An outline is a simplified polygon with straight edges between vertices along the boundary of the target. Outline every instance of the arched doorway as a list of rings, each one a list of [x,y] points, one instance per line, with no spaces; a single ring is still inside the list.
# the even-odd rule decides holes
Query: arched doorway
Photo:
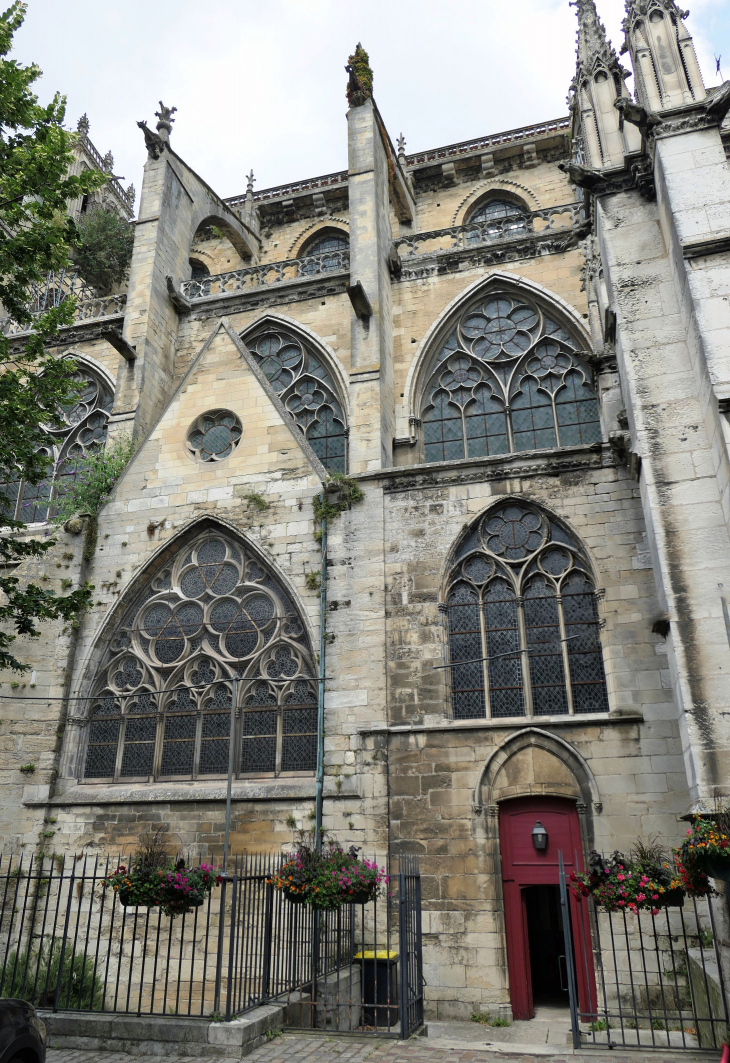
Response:
[[[566,959],[559,891],[558,854],[561,850],[567,872],[583,869],[580,827],[575,802],[569,799],[537,796],[502,801],[499,807],[499,823],[510,992],[514,1019],[534,1018],[536,1004],[568,1004]],[[596,996],[591,953],[574,946],[574,957],[580,1009],[587,1012],[594,1011]],[[571,923],[574,942],[591,941],[586,907],[570,897]],[[534,847],[532,831],[538,821],[547,830],[547,848],[539,850]],[[580,919],[585,921],[583,938],[580,931]]]

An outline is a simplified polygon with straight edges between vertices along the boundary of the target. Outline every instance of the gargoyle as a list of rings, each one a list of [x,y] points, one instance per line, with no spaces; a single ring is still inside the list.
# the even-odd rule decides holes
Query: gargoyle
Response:
[[[148,128],[146,121],[140,121],[136,123],[143,132],[148,153],[150,158],[154,160],[159,159],[165,149],[165,141],[157,134]]]
[[[643,138],[647,137],[651,130],[662,123],[661,117],[653,112],[649,111],[625,97],[619,97],[614,102],[614,106],[622,115],[624,120],[638,127]]]
[[[730,108],[730,80],[728,80],[704,100],[704,109],[707,114],[715,118],[719,121],[722,121]]]
[[[570,162],[568,163],[558,163],[558,168],[567,175],[572,182],[579,187],[585,189],[590,192],[599,193],[606,187],[606,181],[603,175],[599,171],[587,168],[575,163]]]

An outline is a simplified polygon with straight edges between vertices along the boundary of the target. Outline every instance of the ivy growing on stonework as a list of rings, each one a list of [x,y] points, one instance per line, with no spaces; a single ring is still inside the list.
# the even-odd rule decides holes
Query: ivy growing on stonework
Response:
[[[315,523],[321,526],[314,532],[316,541],[321,541],[322,535],[321,527],[323,520],[329,523],[353,505],[361,502],[364,498],[364,493],[357,482],[343,474],[335,474],[325,482],[324,491],[313,498],[313,507]],[[332,499],[327,498],[328,494],[332,495]]]

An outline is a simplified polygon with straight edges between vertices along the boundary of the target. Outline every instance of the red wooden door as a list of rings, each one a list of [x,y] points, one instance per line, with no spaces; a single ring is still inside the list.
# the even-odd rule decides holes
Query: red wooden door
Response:
[[[574,870],[577,854],[578,870],[583,870],[582,847],[578,817],[573,800],[547,798],[521,798],[503,802],[500,806],[500,837],[510,991],[514,1019],[533,1018],[532,981],[524,888],[530,885],[559,885],[558,851],[562,851],[567,874]],[[570,895],[571,923],[580,1011],[594,1011],[596,997],[587,907]],[[532,831],[538,819],[548,832],[548,845],[544,851],[536,851],[532,841]],[[586,945],[584,955],[580,925],[582,919]]]

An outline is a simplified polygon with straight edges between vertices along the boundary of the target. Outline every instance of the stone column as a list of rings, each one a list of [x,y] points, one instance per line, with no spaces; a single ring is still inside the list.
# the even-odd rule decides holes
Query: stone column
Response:
[[[386,467],[392,465],[392,442],[395,432],[392,351],[392,298],[388,256],[392,241],[389,198],[389,162],[388,151],[373,102],[368,97],[360,105],[352,106],[348,113],[349,199],[350,227],[350,286],[356,290],[359,284],[373,312],[368,316],[358,316],[353,308],[351,329],[350,426],[350,471],[354,473]]]

